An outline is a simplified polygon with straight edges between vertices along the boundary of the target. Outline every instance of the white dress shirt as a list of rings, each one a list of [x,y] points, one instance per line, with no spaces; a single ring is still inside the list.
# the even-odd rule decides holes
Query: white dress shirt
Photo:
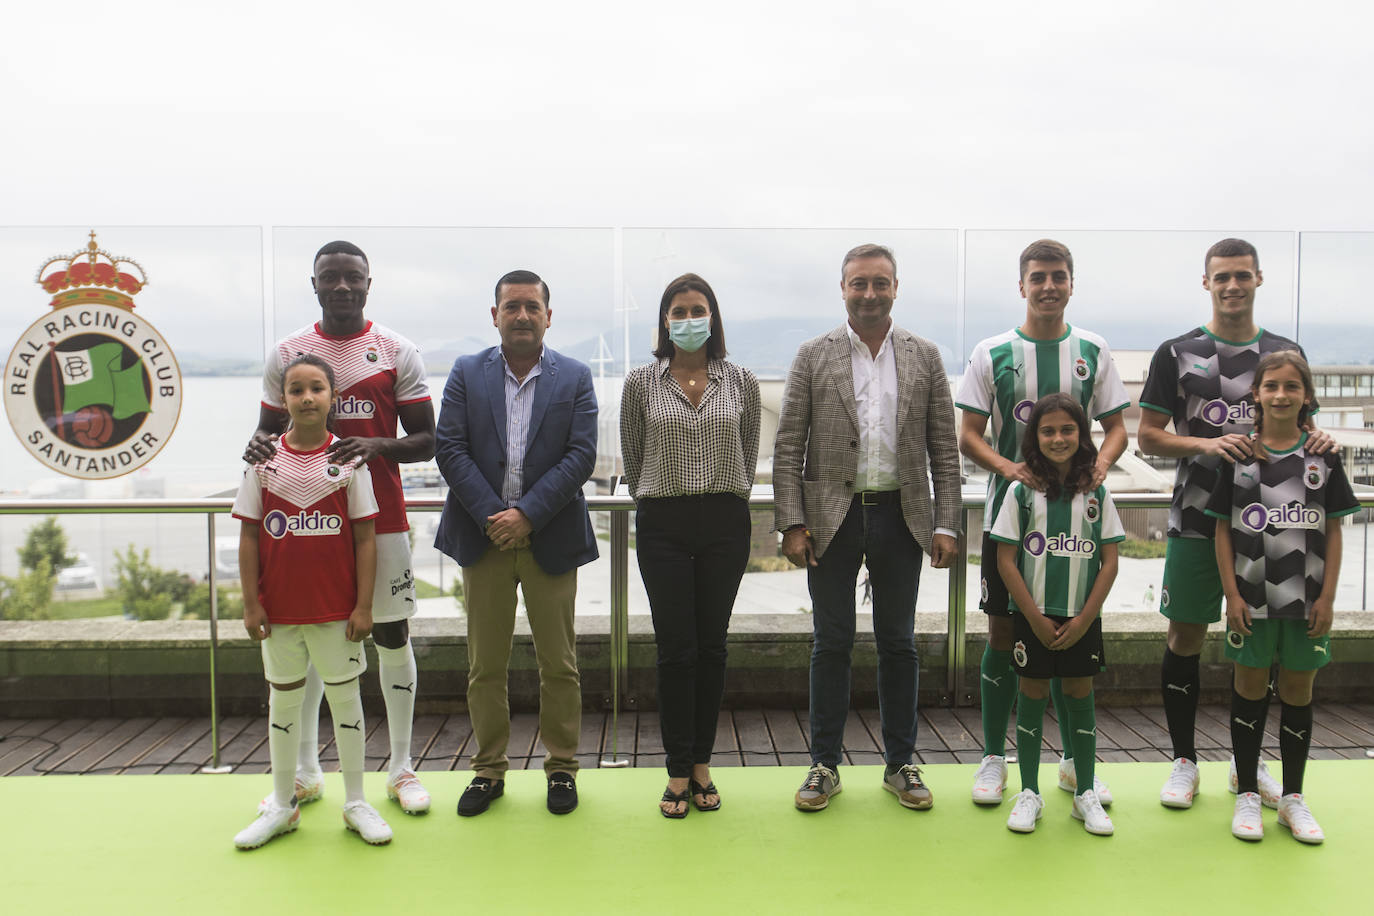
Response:
[[[854,487],[856,492],[865,490],[886,491],[899,489],[897,445],[897,375],[892,340],[892,327],[891,323],[876,355],[872,354],[867,344],[862,341],[852,327],[847,328],[851,344],[851,361],[859,439],[859,453]]]
[[[895,357],[892,341],[892,322],[875,356],[850,325],[846,327],[851,344],[851,362],[856,412],[859,428],[859,452],[854,488],[856,492],[867,490],[886,491],[899,489],[897,442],[897,418],[898,386]],[[950,529],[935,527],[934,533],[957,538],[957,534]]]

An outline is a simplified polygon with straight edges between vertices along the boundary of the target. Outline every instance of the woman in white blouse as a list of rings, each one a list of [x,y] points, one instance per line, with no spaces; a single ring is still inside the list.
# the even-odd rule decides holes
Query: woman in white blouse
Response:
[[[651,607],[657,646],[658,705],[669,780],[659,806],[664,817],[685,818],[690,804],[700,811],[718,810],[722,800],[710,776],[710,763],[724,684],[728,622],[749,554],[751,529],[748,501],[756,470],[760,419],[759,387],[752,372],[727,361],[721,316],[715,294],[703,278],[689,272],[671,282],[662,296],[655,361],[633,369],[626,377],[620,408],[621,436],[625,478],[636,503],[636,553]]]

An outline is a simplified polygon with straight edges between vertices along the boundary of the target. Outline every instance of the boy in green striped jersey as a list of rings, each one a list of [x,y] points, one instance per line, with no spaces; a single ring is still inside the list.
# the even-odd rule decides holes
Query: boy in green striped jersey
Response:
[[[987,616],[989,640],[980,665],[984,756],[973,785],[972,798],[976,804],[999,805],[1006,781],[1005,737],[1017,686],[1012,663],[1013,615],[996,562],[997,548],[989,533],[1009,487],[1016,481],[1037,490],[1044,487],[1027,469],[1021,453],[1021,441],[1032,405],[1043,395],[1065,392],[1101,423],[1106,435],[1088,484],[1098,487],[1127,444],[1123,411],[1131,404],[1103,338],[1066,323],[1063,316],[1073,292],[1073,257],[1065,245],[1044,238],[1029,245],[1020,255],[1020,293],[1026,300],[1026,320],[1020,327],[982,341],[975,347],[955,401],[962,410],[960,451],[990,474],[983,529],[981,607]],[[1052,691],[1066,755],[1060,766],[1059,787],[1074,792],[1076,783],[1064,696],[1056,681]],[[1105,806],[1111,804],[1111,793],[1100,780],[1094,787]],[[983,438],[991,420],[993,445]]]
[[[1115,829],[1094,788],[1096,740],[1093,677],[1105,667],[1100,611],[1117,572],[1117,545],[1125,534],[1108,490],[1101,485],[1091,486],[1098,452],[1090,439],[1087,416],[1076,399],[1061,392],[1038,399],[1028,418],[1022,446],[1028,470],[1046,485],[1043,492],[1018,481],[1010,487],[990,534],[998,544],[997,566],[1016,612],[1013,657],[1019,676],[1017,743],[1022,784],[1007,823],[1014,832],[1032,832],[1044,806],[1038,783],[1044,712],[1053,678],[1062,679],[1067,714],[1064,724],[1069,735],[1077,785],[1071,814],[1093,835],[1111,835]]]

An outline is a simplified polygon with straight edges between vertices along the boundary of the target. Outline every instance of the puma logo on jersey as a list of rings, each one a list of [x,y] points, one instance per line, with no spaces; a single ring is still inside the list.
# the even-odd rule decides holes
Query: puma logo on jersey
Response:
[[[1322,645],[1314,645],[1310,648],[1315,652],[1325,655],[1329,655],[1327,647]]]
[[[1017,729],[1018,733],[1024,733],[1032,737],[1038,737],[1038,729],[1028,729],[1018,724]]]
[[[1304,736],[1307,734],[1307,729],[1295,731],[1285,726],[1281,726],[1282,731],[1292,735],[1299,740],[1305,740]]]
[[[414,604],[414,600],[413,598],[409,596],[405,596],[403,600],[406,602]]]
[[[1018,364],[1011,367],[1011,370],[1016,377],[1020,378],[1022,371],[1024,367],[1024,363]]]
[[[1091,654],[1090,659],[1095,662],[1100,662],[1099,654]]]
[[[360,657],[362,656],[357,656],[351,657],[347,660],[354,664],[361,664]]]
[[[1210,375],[1210,367],[1208,364],[1193,362],[1192,369],[1201,370],[1204,375]]]
[[[292,723],[287,724],[286,726],[282,726],[275,723],[271,723],[271,727],[289,734]]]
[[[989,682],[995,686],[1000,686],[1001,677],[994,678],[984,673],[981,675],[982,679]]]
[[[1187,696],[1189,695],[1189,689],[1191,685],[1176,685],[1171,683],[1167,683],[1165,688],[1179,692]]]
[[[1255,475],[1249,471],[1241,470],[1240,472],[1240,476],[1245,479],[1253,480],[1257,479]]]
[[[1256,726],[1259,720],[1258,719],[1247,722],[1239,717],[1233,717],[1233,721],[1238,724],[1244,726],[1252,731],[1256,731]]]
[[[1096,737],[1096,730],[1095,728],[1091,730],[1078,729],[1074,729],[1076,734],[1081,734],[1086,735],[1092,737]]]
[[[392,689],[413,693],[414,682],[409,683],[411,684],[405,685],[395,684],[391,685]]]
[[[350,724],[342,722],[339,723],[342,728],[354,730],[360,730],[361,720],[357,720],[354,724]]]

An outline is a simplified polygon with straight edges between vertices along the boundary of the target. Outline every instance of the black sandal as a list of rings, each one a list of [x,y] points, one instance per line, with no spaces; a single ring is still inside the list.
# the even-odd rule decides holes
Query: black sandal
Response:
[[[686,817],[689,809],[689,794],[690,788],[680,793],[673,793],[671,789],[666,787],[661,798],[661,802],[670,802],[675,804],[680,803],[684,806],[681,812],[675,813],[671,813],[662,807],[659,810],[665,818],[674,819],[682,819]]]
[[[697,810],[705,812],[718,810],[721,806],[720,794],[713,781],[703,786],[694,779],[689,779],[689,790],[692,800],[692,804]],[[715,805],[707,806],[697,803],[696,798],[699,796],[703,797],[714,794],[717,798]]]

